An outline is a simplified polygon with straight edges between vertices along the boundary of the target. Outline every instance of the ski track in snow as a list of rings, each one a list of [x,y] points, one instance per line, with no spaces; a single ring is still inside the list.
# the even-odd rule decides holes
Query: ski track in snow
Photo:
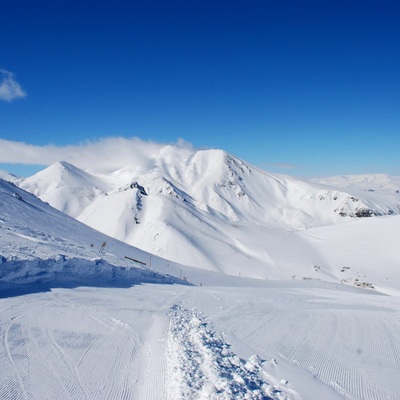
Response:
[[[133,399],[132,381],[134,381],[135,370],[131,369],[141,344],[137,334],[125,324],[113,318],[104,323],[100,323],[102,316],[96,317],[99,312],[89,307],[75,307],[74,313],[68,312],[64,319],[70,323],[82,319],[95,321],[95,326],[100,327],[94,333],[81,331],[74,329],[57,329],[58,318],[63,318],[63,310],[69,304],[59,300],[50,302],[43,310],[40,303],[29,307],[29,324],[20,324],[17,317],[7,322],[6,313],[2,313],[1,321],[2,337],[1,356],[2,374],[0,389],[0,399],[56,398],[61,399]],[[50,323],[52,319],[56,320],[54,324]],[[88,325],[90,331],[94,326]]]
[[[170,366],[170,394],[169,399],[211,399],[215,400],[244,399],[289,399],[293,398],[283,387],[271,385],[267,379],[267,374],[263,371],[260,359],[256,356],[251,357],[248,362],[242,360],[230,350],[230,345],[225,342],[223,338],[210,329],[199,314],[176,305],[171,310],[170,315],[171,319],[168,346]]]
[[[167,360],[166,345],[168,333],[168,319],[165,315],[161,316],[158,315],[153,321],[148,335],[141,351],[143,359],[143,368],[139,378],[141,382],[140,388],[135,398],[154,400],[159,399],[167,399],[167,393],[159,388],[165,388],[166,384],[167,364]]]

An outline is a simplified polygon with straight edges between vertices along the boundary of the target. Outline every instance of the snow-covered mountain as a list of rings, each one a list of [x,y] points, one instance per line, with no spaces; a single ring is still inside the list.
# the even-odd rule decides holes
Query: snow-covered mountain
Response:
[[[332,211],[335,219],[353,222],[296,230],[279,225],[278,220],[250,221],[253,209],[234,209],[237,220],[231,223],[224,213],[225,201],[236,206],[246,195],[239,195],[233,185],[215,185],[217,195],[210,191],[207,196],[221,196],[219,211],[194,197],[195,191],[184,190],[173,176],[157,178],[158,189],[141,180],[127,180],[122,170],[113,175],[86,174],[64,163],[56,166],[68,176],[70,186],[80,186],[83,181],[102,192],[85,210],[101,199],[107,207],[101,217],[107,221],[107,212],[140,219],[133,226],[152,230],[151,217],[163,218],[167,234],[181,228],[180,234],[165,242],[172,254],[189,256],[196,248],[201,249],[194,256],[204,255],[211,266],[230,275],[172,263],[104,235],[53,208],[10,182],[0,182],[0,398],[123,399],[263,399],[283,400],[397,399],[400,391],[400,336],[399,332],[400,288],[400,215],[365,218],[343,217]],[[244,172],[239,182],[247,190],[247,176]],[[121,204],[127,204],[128,210],[118,209]],[[119,180],[117,189],[111,184]],[[136,261],[148,262],[145,267]]]
[[[312,179],[313,182],[317,182],[336,187],[343,188],[347,190],[359,190],[371,192],[382,191],[389,193],[399,193],[400,189],[400,177],[394,176],[390,176],[386,174],[362,174],[358,175],[343,175],[321,178],[316,178]]]
[[[400,177],[396,176],[391,176],[384,174],[362,174],[360,175],[345,175],[321,178],[317,179],[312,179],[312,182],[320,183],[332,187],[338,188],[360,198],[368,198],[375,204],[390,204],[395,205],[400,203]],[[396,207],[390,208],[387,211],[388,214],[397,214]]]
[[[290,245],[293,240],[292,231],[353,221],[360,217],[395,214],[400,212],[400,194],[394,190],[382,192],[344,190],[325,181],[318,183],[281,175],[273,175],[252,166],[220,150],[186,151],[173,146],[166,146],[145,165],[138,165],[134,162],[122,169],[108,172],[84,171],[65,162],[57,163],[31,177],[17,181],[21,187],[35,194],[55,207],[101,232],[160,256],[183,264],[235,275],[239,273],[254,277],[269,277],[280,263],[287,265],[286,257],[274,257],[274,247],[279,239]],[[251,263],[252,271],[244,271],[242,266]],[[285,273],[280,270],[273,273],[275,277]]]
[[[20,179],[21,178],[17,176],[6,171],[2,170],[0,170],[0,179],[13,182]]]
[[[178,278],[156,273],[147,266],[151,255],[101,233],[57,210],[11,183],[0,179],[0,281],[20,285],[36,282],[58,282],[74,284],[89,283],[93,282],[111,285],[130,285],[143,282],[183,282]],[[153,266],[165,265],[167,261],[152,256]]]

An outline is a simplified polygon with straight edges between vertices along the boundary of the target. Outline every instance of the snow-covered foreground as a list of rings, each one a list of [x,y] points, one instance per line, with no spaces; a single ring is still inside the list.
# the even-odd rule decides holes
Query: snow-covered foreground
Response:
[[[399,399],[400,389],[400,299],[365,290],[318,282],[265,282],[265,287],[196,287],[149,284],[127,288],[99,288],[93,287],[65,288],[0,299],[1,346],[0,351],[0,398],[59,399],[283,399]]]

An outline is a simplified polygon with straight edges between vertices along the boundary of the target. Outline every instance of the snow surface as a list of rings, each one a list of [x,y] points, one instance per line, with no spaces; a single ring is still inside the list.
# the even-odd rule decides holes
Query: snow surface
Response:
[[[60,209],[80,211],[107,228],[143,242],[158,255],[172,255],[180,264],[144,251],[107,236],[60,212],[9,182],[0,181],[0,399],[312,399],[400,399],[400,215],[366,218],[342,217],[336,211],[337,203],[373,207],[384,214],[398,206],[397,192],[379,195],[366,191],[366,197],[356,201],[351,200],[353,194],[331,188],[329,181],[318,184],[266,174],[220,152],[186,153],[185,168],[173,148],[167,147],[136,177],[129,168],[106,175],[77,169],[66,163],[57,164],[35,189],[42,197],[47,193],[55,198],[60,188]],[[33,187],[34,179],[17,183]],[[96,209],[100,203],[104,207],[102,213]],[[102,242],[107,242],[104,251],[100,251]]]
[[[35,194],[58,209],[104,233],[156,255],[182,264],[235,276],[239,274],[252,278],[289,278],[295,265],[315,265],[314,250],[309,248],[311,242],[293,232],[311,228],[354,222],[359,215],[387,215],[400,213],[400,194],[394,188],[400,180],[389,178],[381,182],[381,190],[373,192],[354,188],[344,191],[338,187],[327,186],[328,182],[317,183],[286,176],[268,174],[220,150],[191,151],[172,146],[165,146],[141,167],[133,160],[131,166],[107,173],[93,165],[90,171],[83,171],[65,162],[57,163],[31,177],[17,182],[21,187]],[[287,252],[280,251],[285,245]]]
[[[127,285],[143,282],[159,282],[163,281],[173,283],[182,280],[163,274],[158,274],[148,268],[150,259],[154,265],[166,265],[167,261],[158,258],[102,234],[51,207],[34,196],[22,190],[11,183],[0,179],[0,227],[1,237],[0,260],[0,282],[13,284],[48,283],[72,284],[93,283],[97,285],[101,282],[107,285]],[[103,251],[99,251],[103,242],[107,243]]]

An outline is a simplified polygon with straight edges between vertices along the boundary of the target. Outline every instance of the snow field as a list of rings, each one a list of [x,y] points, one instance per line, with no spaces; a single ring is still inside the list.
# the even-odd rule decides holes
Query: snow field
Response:
[[[167,383],[168,376],[167,367],[168,357],[166,344],[168,339],[168,319],[167,315],[158,315],[157,313],[150,326],[141,350],[141,359],[140,364],[143,366],[140,371],[138,379],[140,384],[136,393],[136,398],[153,400],[160,399],[167,400],[168,396]]]
[[[380,295],[365,290],[315,281],[269,282],[262,287],[192,287],[177,285],[144,284],[128,288],[78,287],[71,289],[55,289],[17,296],[0,297],[0,398],[33,399],[51,398],[70,399],[271,399],[344,400],[399,400],[400,348],[400,303],[398,298]]]
[[[194,297],[187,297],[186,307],[195,305],[204,312],[217,328],[224,332],[237,351],[241,350],[246,357],[254,353],[265,359],[275,358],[283,372],[282,378],[288,380],[300,395],[307,399],[332,398],[371,399],[399,399],[400,383],[398,378],[400,371],[399,355],[400,347],[400,304],[398,299],[340,285],[328,285],[317,282],[299,282],[297,288],[288,284],[280,286],[270,282],[268,289],[256,288],[243,288],[234,292],[226,287],[217,291],[203,287],[203,293],[191,291]],[[308,384],[313,390],[303,392],[307,378],[298,379],[300,370],[306,371],[315,381]],[[325,391],[330,387],[334,391],[325,393],[323,397],[313,395],[314,388],[321,390],[317,382],[324,383],[326,387]],[[293,366],[298,372],[293,375],[290,371]],[[277,367],[268,371],[277,374]]]

